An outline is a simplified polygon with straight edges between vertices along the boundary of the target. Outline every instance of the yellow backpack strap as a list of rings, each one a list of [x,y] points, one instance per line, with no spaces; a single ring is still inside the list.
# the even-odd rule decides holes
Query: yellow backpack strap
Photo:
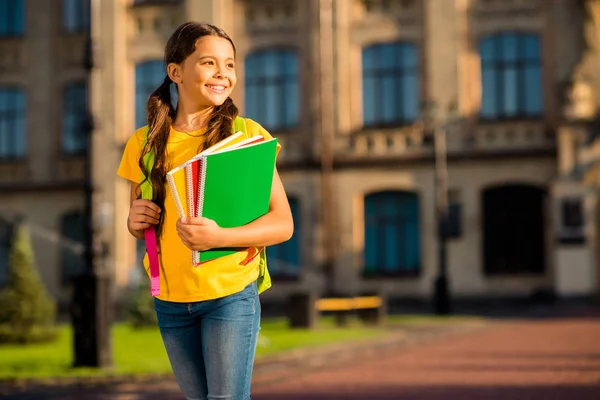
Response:
[[[239,131],[243,132],[246,138],[250,137],[247,131],[245,119],[239,116],[237,116],[234,121],[233,128],[233,133],[235,133]]]

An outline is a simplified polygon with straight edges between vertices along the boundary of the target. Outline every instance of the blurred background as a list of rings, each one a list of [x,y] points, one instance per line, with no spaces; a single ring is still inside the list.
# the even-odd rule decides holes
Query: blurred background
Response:
[[[128,234],[129,184],[115,175],[125,143],[135,129],[145,125],[145,101],[166,76],[162,56],[166,41],[180,23],[190,20],[210,22],[224,28],[236,43],[238,82],[233,97],[242,115],[260,122],[283,146],[277,163],[293,210],[296,231],[290,241],[268,249],[268,263],[275,285],[261,296],[265,314],[308,313],[317,298],[377,295],[392,310],[448,314],[461,305],[521,300],[594,299],[600,294],[600,201],[600,126],[597,111],[600,101],[600,0],[0,0],[0,287],[8,291],[12,264],[27,262],[38,271],[45,303],[56,303],[57,319],[72,322],[83,349],[110,342],[104,328],[128,315],[138,292],[149,299],[143,267],[144,244]],[[83,366],[103,358],[102,351],[91,356],[79,360]]]

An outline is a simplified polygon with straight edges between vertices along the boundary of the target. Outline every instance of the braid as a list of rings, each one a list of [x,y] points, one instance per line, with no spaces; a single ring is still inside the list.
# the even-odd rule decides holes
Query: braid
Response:
[[[165,190],[165,179],[168,166],[166,150],[171,126],[175,116],[175,110],[172,105],[171,101],[170,88],[171,79],[167,76],[163,82],[150,96],[147,103],[147,109],[148,131],[147,140],[139,160],[139,165],[145,177],[144,182],[150,180],[153,191],[153,197],[152,201],[156,204],[164,211]],[[151,151],[154,153],[154,163],[150,172],[144,162],[144,156]],[[156,230],[158,238],[162,230],[164,212],[163,212]]]
[[[215,108],[208,123],[208,128],[206,134],[206,139],[204,143],[204,148],[207,148],[215,144],[231,135],[233,123],[239,112],[237,108],[230,97],[228,97],[223,104]]]

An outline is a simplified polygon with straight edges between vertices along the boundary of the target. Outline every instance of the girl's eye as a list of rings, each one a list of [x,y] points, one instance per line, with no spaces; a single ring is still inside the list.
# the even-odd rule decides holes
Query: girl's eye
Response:
[[[212,65],[213,63],[213,61],[207,61],[203,63],[206,65]]]
[[[227,66],[230,68],[234,68],[235,67],[234,64],[228,64]]]

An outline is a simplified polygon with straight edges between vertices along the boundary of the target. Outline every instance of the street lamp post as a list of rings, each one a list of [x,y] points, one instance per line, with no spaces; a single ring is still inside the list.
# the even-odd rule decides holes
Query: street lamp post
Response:
[[[86,139],[86,151],[84,169],[84,211],[83,215],[84,233],[84,253],[85,271],[74,279],[74,284],[71,308],[71,313],[74,335],[74,367],[97,367],[104,368],[112,366],[112,359],[110,343],[110,332],[111,318],[109,297],[111,284],[104,261],[104,249],[96,249],[94,243],[94,215],[93,198],[94,194],[93,177],[93,144],[94,120],[90,104],[91,78],[94,66],[92,29],[87,32],[85,49],[84,66],[88,80],[86,105],[84,119],[81,129]],[[98,260],[96,256],[100,256],[103,260]],[[91,10],[92,18],[95,11]]]
[[[438,251],[438,262],[437,275],[434,281],[433,290],[434,297],[433,304],[436,314],[443,315],[451,314],[451,300],[449,286],[449,280],[447,270],[447,243],[448,211],[448,182],[446,136],[447,132],[448,124],[454,116],[456,109],[452,104],[449,108],[446,123],[438,123],[436,106],[433,102],[429,102],[424,105],[423,114],[423,128],[428,132],[432,132],[434,144],[435,173],[435,204],[436,226],[436,235]]]

